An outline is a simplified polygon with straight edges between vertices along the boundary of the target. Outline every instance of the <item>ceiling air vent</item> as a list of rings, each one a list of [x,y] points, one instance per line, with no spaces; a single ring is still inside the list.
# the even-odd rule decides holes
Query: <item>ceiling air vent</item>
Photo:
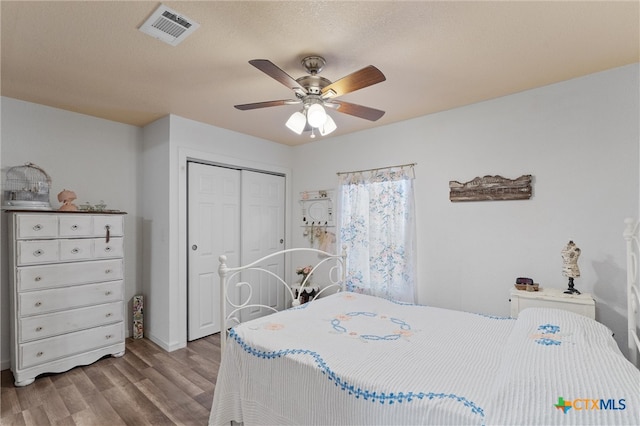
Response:
[[[176,46],[197,29],[200,25],[194,21],[161,4],[139,29],[141,31],[157,39],[173,46]]]

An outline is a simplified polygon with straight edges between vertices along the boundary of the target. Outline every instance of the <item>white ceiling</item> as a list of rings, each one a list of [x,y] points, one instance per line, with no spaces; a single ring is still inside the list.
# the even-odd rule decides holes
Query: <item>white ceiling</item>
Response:
[[[2,95],[143,127],[167,113],[293,146],[310,141],[308,134],[296,135],[283,126],[287,119],[300,106],[281,106],[248,111],[234,109],[235,104],[294,98],[292,91],[247,63],[251,59],[269,59],[295,79],[306,74],[299,61],[310,53],[323,56],[328,62],[320,75],[332,81],[373,64],[387,76],[384,82],[345,95],[338,99],[387,111],[381,119],[374,122],[329,110],[339,128],[331,136],[367,129],[465,105],[640,61],[640,1],[533,1],[428,1],[406,2],[372,1],[168,1],[163,3],[202,26],[175,48],[137,30],[160,2],[135,1],[1,1],[1,91]]]

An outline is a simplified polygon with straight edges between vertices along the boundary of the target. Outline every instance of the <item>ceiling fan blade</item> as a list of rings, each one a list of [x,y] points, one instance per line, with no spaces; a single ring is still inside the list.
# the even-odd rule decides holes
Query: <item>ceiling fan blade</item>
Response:
[[[270,101],[253,103],[236,105],[234,107],[237,109],[245,111],[245,110],[249,110],[268,107],[287,105],[291,105],[301,103],[301,100],[273,100],[275,101]]]
[[[382,72],[374,66],[371,65],[344,77],[323,88],[322,93],[322,98],[330,98],[339,96],[385,81],[386,78]]]
[[[338,104],[337,111],[343,113],[347,114],[372,121],[376,121],[384,115],[385,111],[378,110],[376,109],[347,102],[335,100],[332,100],[331,103]]]
[[[308,92],[294,79],[281,69],[270,61],[265,59],[256,59],[248,61],[250,64],[297,93],[305,96]]]

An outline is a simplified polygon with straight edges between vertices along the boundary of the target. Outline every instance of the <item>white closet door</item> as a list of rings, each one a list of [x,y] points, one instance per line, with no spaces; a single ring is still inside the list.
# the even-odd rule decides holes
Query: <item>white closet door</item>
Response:
[[[285,177],[243,170],[242,175],[242,241],[241,248],[243,265],[249,263],[269,254],[284,249],[285,203]],[[285,290],[281,283],[277,283],[276,279],[265,274],[245,272],[242,280],[254,283],[259,279],[259,286],[253,289],[252,302],[266,305],[281,310],[285,308]],[[268,263],[261,266],[284,278],[285,261],[284,256],[278,256],[270,259]],[[242,321],[259,317],[273,312],[263,308],[256,308],[243,311],[241,317]]]
[[[235,266],[240,265],[240,228],[241,174],[239,170],[188,162],[188,260],[189,264],[188,291],[188,341],[194,340],[220,331],[218,258],[222,254],[227,255],[227,264]]]

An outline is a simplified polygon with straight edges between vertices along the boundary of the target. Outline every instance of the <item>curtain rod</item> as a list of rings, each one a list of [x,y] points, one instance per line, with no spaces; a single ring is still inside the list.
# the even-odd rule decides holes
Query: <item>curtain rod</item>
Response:
[[[354,171],[346,172],[338,172],[335,174],[339,175],[356,173],[369,172],[382,170],[386,169],[397,168],[401,168],[410,166],[412,167],[418,164],[416,163],[409,163],[405,164],[393,166],[390,166],[378,168],[367,169]]]

